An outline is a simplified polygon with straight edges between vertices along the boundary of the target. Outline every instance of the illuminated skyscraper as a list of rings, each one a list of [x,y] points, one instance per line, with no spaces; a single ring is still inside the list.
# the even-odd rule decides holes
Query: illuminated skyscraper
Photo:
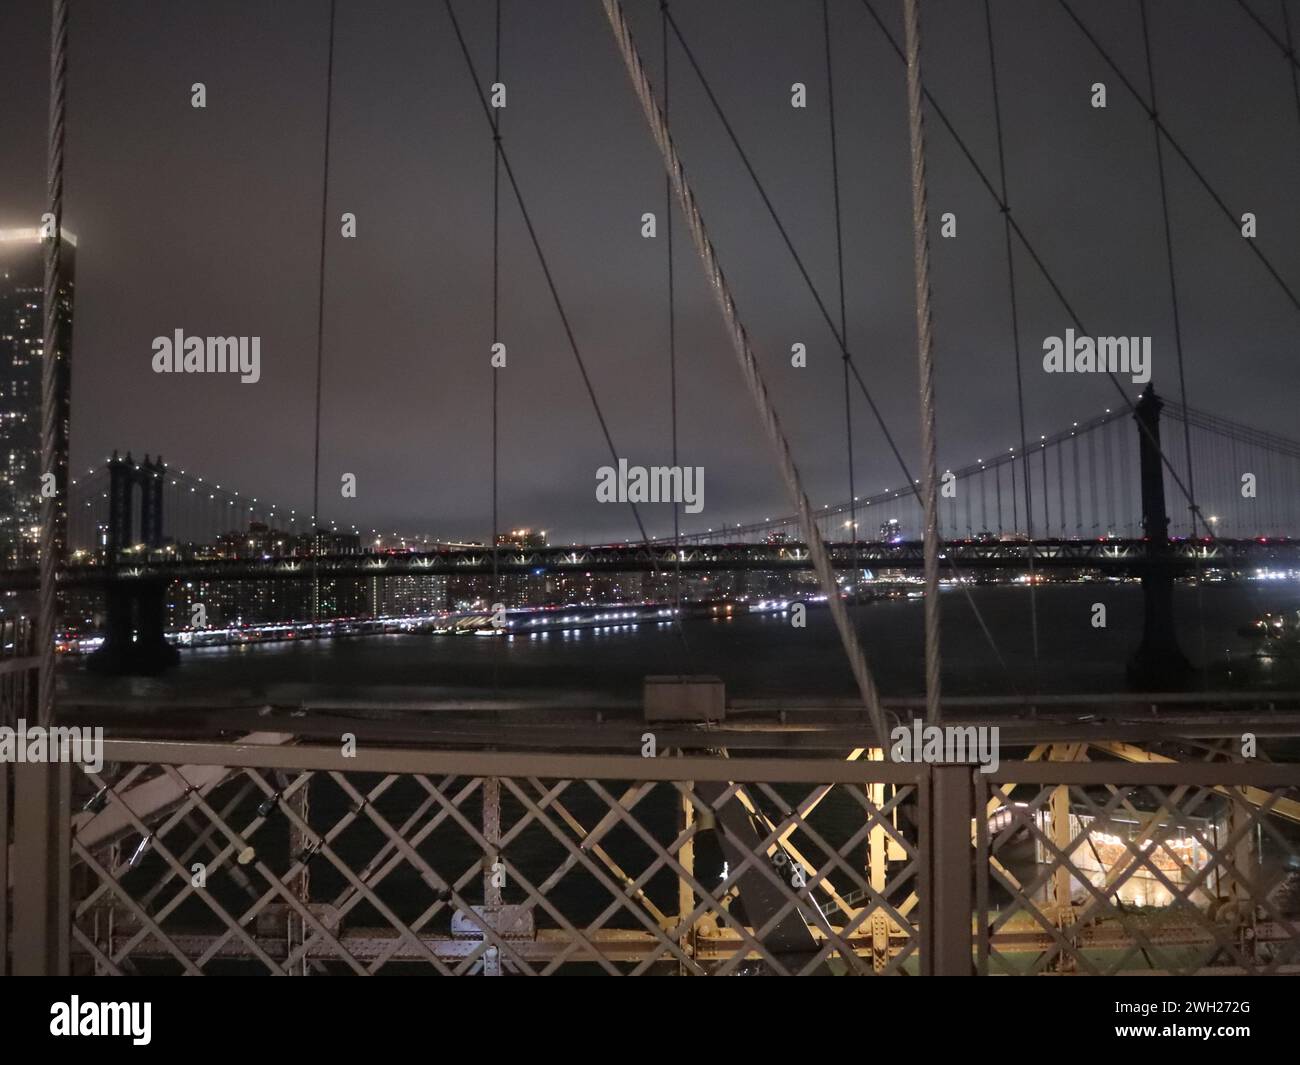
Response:
[[[38,560],[40,533],[41,470],[41,386],[43,350],[44,280],[43,246],[38,228],[0,230],[0,566],[33,565]],[[55,482],[57,486],[56,540],[61,550],[66,538],[67,455],[69,403],[69,354],[71,338],[76,237],[63,230],[63,281],[58,298],[58,339],[55,350],[58,395]]]

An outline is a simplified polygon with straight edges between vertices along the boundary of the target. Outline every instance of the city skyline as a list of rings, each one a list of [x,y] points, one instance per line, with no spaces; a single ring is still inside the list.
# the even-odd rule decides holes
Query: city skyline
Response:
[[[92,9],[73,22],[71,47],[85,56],[71,84],[67,226],[81,235],[73,400],[73,469],[92,467],[112,448],[166,454],[170,463],[305,512],[311,508],[316,295],[325,74],[325,27],[314,4],[220,10],[180,3],[173,22],[150,25]],[[345,526],[428,531],[447,538],[487,540],[491,531],[491,141],[440,9],[395,5],[382,32],[343,5],[339,16],[327,236],[320,479],[321,516]],[[504,4],[504,137],[622,458],[636,464],[669,459],[664,175],[592,9],[557,19]],[[1049,7],[996,25],[1003,80],[1016,91],[1007,103],[1009,193],[1017,214],[1081,314],[1109,332],[1153,337],[1154,380],[1167,397],[1179,392],[1149,122],[1062,13]],[[839,353],[676,42],[672,49],[673,125],[816,505],[845,499],[848,485]],[[833,6],[849,343],[909,464],[917,462],[901,66],[863,8]],[[499,525],[542,524],[560,541],[604,541],[637,535],[627,509],[596,503],[597,470],[611,461],[512,202],[502,198],[502,323]],[[1289,191],[1300,147],[1281,57],[1248,63],[1265,38],[1240,12],[1216,8],[1185,24],[1152,4],[1153,48],[1170,126],[1229,201],[1258,215],[1260,243],[1285,279],[1300,276],[1298,205]],[[823,296],[834,303],[834,227],[823,59],[812,9],[774,3],[747,20],[679,18]],[[1292,308],[1177,159],[1168,159],[1190,403],[1285,434],[1297,382]],[[1014,374],[998,209],[938,122],[932,122],[932,210],[956,213],[957,238],[933,240],[941,465],[967,463],[993,447],[1018,446]],[[675,220],[681,461],[705,468],[709,488],[700,529],[788,510],[679,219]],[[1028,439],[1120,401],[1108,383],[1040,373],[1041,339],[1062,334],[1069,322],[1022,251],[1017,254]],[[938,4],[931,19],[927,81],[986,171],[996,167],[987,68],[951,61],[983,19],[960,5]],[[33,101],[10,115],[5,138],[21,147],[0,161],[0,227],[39,218],[42,68],[35,37],[3,76],[6,93]],[[261,381],[153,373],[152,340],[174,332],[262,339]],[[862,495],[898,484],[900,475],[860,394],[852,396],[856,487]],[[1131,4],[1088,11],[1129,73],[1141,70]],[[633,26],[658,78],[659,29],[652,5],[629,5]],[[490,57],[487,10],[466,4],[462,22],[480,65]],[[237,41],[241,63],[220,77],[203,74],[204,52]],[[672,531],[670,507],[642,508],[651,536]],[[14,40],[38,33],[24,3],[10,8]],[[398,46],[379,74],[370,58],[397,38],[429,43]],[[108,65],[84,41],[113,41],[120,60]],[[1088,105],[1093,82],[1111,84],[1107,108]],[[1230,167],[1224,145],[1249,152],[1253,167]],[[790,107],[792,82],[807,83],[808,108]],[[355,240],[332,224],[347,210],[358,220]],[[643,212],[659,216],[659,235],[641,237]],[[809,365],[793,369],[787,351],[805,343]],[[343,474],[357,476],[356,499],[339,498]],[[206,85],[206,108],[191,107],[190,86]],[[1076,44],[1050,69],[1045,57],[1065,41]]]
[[[14,1033],[187,1047],[204,1020],[248,1017],[276,1038],[333,975],[1279,975],[1300,971],[1300,348],[1300,37],[1300,0],[879,0],[279,0],[12,0],[0,10],[0,232],[0,976],[290,975],[289,1005],[243,991],[221,1013],[170,990],[19,994]],[[1247,1039],[1288,1023],[1264,981],[1212,1000],[1049,979],[1011,1027],[1047,1048],[1069,1037]],[[974,1033],[1005,1012],[1004,983],[938,997],[895,992],[909,1024],[946,1010]],[[417,1024],[389,993],[373,1009],[361,990],[363,1038]]]

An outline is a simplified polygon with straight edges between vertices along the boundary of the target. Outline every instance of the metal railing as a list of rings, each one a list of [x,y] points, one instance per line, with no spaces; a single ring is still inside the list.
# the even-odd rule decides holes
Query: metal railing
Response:
[[[976,821],[976,895],[978,972],[988,974],[1080,973],[1269,974],[1300,972],[1300,807],[1296,787],[1300,766],[1267,764],[1130,764],[1060,761],[1004,764],[992,778],[976,775],[976,808],[986,814]]]
[[[920,963],[919,911],[926,794],[923,769],[869,762],[783,761],[689,757],[642,758],[378,749],[347,753],[323,748],[109,741],[105,772],[87,775],[96,797],[73,818],[71,874],[79,886],[70,928],[77,961],[98,973],[248,971],[365,974],[419,968],[441,973],[672,972],[695,974],[916,971]],[[873,830],[889,841],[894,869],[866,869]],[[869,893],[863,902],[826,917],[823,906],[849,890]],[[895,824],[904,809],[919,822],[919,834]]]
[[[674,752],[658,757],[303,745],[268,733],[233,743],[109,739],[100,773],[45,767],[59,798],[46,808],[60,826],[51,849],[63,861],[46,886],[67,901],[63,925],[30,940],[16,966],[28,972],[46,958],[63,971],[109,974],[201,973],[681,974],[686,975],[988,973],[1279,973],[1300,969],[1300,766],[1259,762],[1083,761],[1083,744],[1047,746],[986,776],[971,767],[786,757],[735,758]],[[1090,756],[1139,758],[1140,752],[1098,742]]]

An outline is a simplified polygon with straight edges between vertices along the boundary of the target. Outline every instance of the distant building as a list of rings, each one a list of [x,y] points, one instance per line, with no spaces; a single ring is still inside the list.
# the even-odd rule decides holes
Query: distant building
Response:
[[[360,534],[349,532],[340,532],[319,528],[313,533],[298,533],[272,528],[261,522],[251,522],[247,531],[233,531],[219,535],[216,540],[214,557],[229,559],[249,559],[299,557],[311,557],[314,543],[318,555],[362,554]]]
[[[38,560],[40,534],[41,440],[41,408],[44,302],[44,248],[38,228],[0,230],[0,566],[31,565]],[[63,284],[58,295],[58,337],[54,354],[60,404],[56,417],[56,451],[63,459],[53,470],[59,490],[56,508],[56,542],[61,552],[66,540],[66,510],[69,373],[76,239],[65,230],[62,234]]]
[[[441,575],[403,575],[369,578],[369,615],[375,617],[398,617],[427,615],[447,609],[448,597],[448,577]]]
[[[547,547],[547,534],[545,530],[538,531],[526,528],[512,530],[507,533],[499,533],[496,537],[496,546],[501,547],[525,548],[542,547]]]

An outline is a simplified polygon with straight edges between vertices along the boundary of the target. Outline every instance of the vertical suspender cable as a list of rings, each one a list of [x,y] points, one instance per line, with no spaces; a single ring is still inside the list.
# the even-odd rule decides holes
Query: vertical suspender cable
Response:
[[[888,734],[883,707],[858,637],[840,597],[826,546],[820,534],[782,427],[722,270],[662,111],[657,104],[619,0],[602,0],[603,8],[636,95],[660,152],[712,291],[720,307],[734,351],[766,435],[775,452],[783,480],[798,513],[809,553],[875,732],[875,741],[887,749]]]
[[[1157,111],[1154,102],[1144,98],[1111,55],[1083,22],[1067,0],[1058,0],[1059,5],[1092,45],[1104,61],[1114,72],[1120,81],[1151,119],[1158,132],[1164,136],[1173,150],[1183,161],[1235,230],[1240,226],[1240,215],[1233,212],[1164,124]],[[1300,295],[1291,288],[1254,239],[1239,242],[1258,259],[1282,290],[1293,307],[1300,311]],[[1119,388],[1118,379],[1112,375],[1111,380]],[[1127,398],[1121,387],[1121,394]]]
[[[1009,463],[1011,486],[1011,495],[1013,507],[1012,526],[1013,533],[1018,533],[1020,528],[1019,523],[1019,493],[1017,485],[1016,466],[1016,458],[1013,447],[1011,451],[1011,459]]]
[[[1099,512],[1097,474],[1095,428],[1089,428],[1088,433],[1088,460],[1091,514],[1094,520],[1090,529],[1095,533],[1098,527]]]
[[[491,491],[492,601],[489,605],[495,621],[497,605],[500,601],[499,549],[498,545],[499,527],[499,369],[494,365],[489,366],[492,375],[491,396],[491,449],[492,487]],[[493,345],[499,342],[499,214],[500,192],[500,154],[496,147],[500,141],[500,108],[492,108],[493,165],[492,202],[492,261],[491,332]],[[501,83],[501,2],[495,2],[494,83]],[[493,656],[493,690],[497,688],[500,648],[499,643]]]
[[[1150,101],[1150,114],[1155,145],[1167,263],[1175,337],[1181,403],[1184,413],[1188,408],[1185,365],[1178,297],[1177,281],[1172,243],[1172,234],[1155,79],[1146,0],[1139,1]],[[1186,465],[1187,490],[1192,538],[1198,537],[1198,515],[1189,421],[1184,417],[1183,430]],[[1197,586],[1197,604],[1202,664],[1206,659],[1206,636],[1204,622],[1202,587],[1204,582],[1203,563],[1199,563]],[[1208,676],[1203,675],[1204,684],[1208,687]]]
[[[1248,0],[1237,0],[1237,4],[1252,21],[1279,49],[1289,68],[1298,117],[1300,117],[1300,78],[1296,77],[1300,69],[1300,57],[1297,53],[1293,41],[1288,0],[1278,0],[1283,31],[1282,37],[1278,36],[1254,10]]]
[[[665,213],[667,248],[668,340],[672,467],[678,469],[678,428],[677,413],[675,288],[673,191],[671,177],[665,174]],[[673,598],[674,624],[680,631],[682,624],[680,609],[681,579],[680,512],[678,501],[673,501],[674,573]],[[663,69],[663,110],[666,120],[669,113],[669,33],[667,3],[661,2],[662,65]]]
[[[491,329],[493,345],[499,341],[499,199],[500,161],[496,146],[500,139],[500,108],[493,108],[492,115],[493,156],[492,235],[492,258]],[[492,377],[491,400],[492,525],[491,532],[494,603],[499,594],[499,579],[498,540],[499,526],[498,503],[499,472],[498,457],[498,380],[497,367],[491,365]],[[500,83],[501,6],[497,0],[495,15],[494,81]]]
[[[561,298],[556,282],[502,139],[497,135],[494,146],[501,165],[501,171],[517,205],[524,230],[533,249],[550,297],[606,447],[612,460],[617,464],[619,452],[614,442],[609,424],[601,407],[568,313]],[[492,107],[483,91],[474,60],[451,0],[444,0],[444,6],[479,107],[489,127],[495,130]],[[637,504],[629,500],[628,505],[642,542],[649,547],[651,542]],[[657,555],[651,551],[650,560],[655,583],[662,579]]]
[[[1106,435],[1106,496],[1110,504],[1110,523],[1115,535],[1119,537],[1119,485],[1119,469],[1121,469],[1123,442],[1121,435],[1124,426],[1122,420],[1117,418],[1111,424]],[[1115,450],[1114,459],[1110,458],[1110,449],[1113,445]]]
[[[907,59],[907,95],[911,157],[912,212],[917,331],[924,515],[925,655],[927,718],[932,722],[940,721],[940,618],[938,592],[937,470],[935,419],[933,349],[924,126],[921,91],[919,0],[903,0]]]
[[[1019,338],[1018,307],[1003,130],[996,57],[990,0],[985,0],[985,13],[1000,179],[1000,201],[1003,220],[1015,372],[1017,404],[1021,451],[1026,460],[1026,471],[1024,491],[1027,520],[1026,532],[1031,543],[1028,555],[1032,644],[1035,663],[1039,661],[1039,636],[1037,620],[1033,539],[1032,492],[1030,483],[1024,408],[1022,360]],[[1012,467],[1014,485],[1014,463]]]
[[[840,338],[842,343],[842,359],[850,519],[849,531],[851,542],[858,543],[856,494],[855,483],[849,360],[844,271],[842,214],[838,162],[838,147],[835,108],[829,0],[822,0],[822,5],[831,160],[839,307]]]
[[[1247,534],[1242,531],[1240,523],[1240,502],[1241,496],[1239,491],[1230,491],[1229,496],[1231,503],[1231,520],[1233,528],[1232,536],[1243,537]],[[1237,475],[1236,471],[1241,469],[1238,459],[1236,437],[1231,437],[1230,442],[1230,452],[1229,467],[1231,474],[1228,480],[1229,485]]]
[[[328,225],[329,170],[336,13],[337,0],[331,0],[330,4],[325,108],[320,237],[318,273],[318,306],[316,348],[314,458],[311,531],[312,543],[312,613],[314,626],[319,626],[320,600],[318,569],[320,537],[317,531],[321,523],[319,504],[323,359],[323,329],[326,287],[326,252]],[[314,628],[314,636],[319,636],[318,630]]]
[[[1160,192],[1167,266],[1172,308],[1181,404],[1187,410],[1187,396],[1185,366],[1177,283],[1172,244],[1172,236],[1166,177],[1163,156],[1162,136],[1158,125],[1158,109],[1146,0],[1139,0],[1145,54],[1151,105],[1151,117]],[[1184,418],[1183,430],[1187,467],[1187,481],[1193,537],[1198,536],[1194,473],[1191,460],[1190,426]]]
[[[1018,222],[1011,218],[1010,224],[1017,238],[1074,323],[1077,332],[1082,335],[1093,335],[1070,303],[1056,280]],[[946,128],[986,189],[1004,211],[1010,214],[1010,209],[988,178],[965,142],[930,92],[923,90],[935,114]],[[1237,218],[1159,119],[1153,116],[1158,128],[1227,218],[1237,226]],[[1057,0],[1067,13],[1115,72],[1125,87],[1136,97],[1150,116],[1153,111],[1113,60],[1074,12],[1067,0]],[[1247,241],[1248,249],[1263,264],[1294,306],[1300,309],[1300,299],[1289,287],[1267,257],[1259,249],[1254,241]],[[906,62],[905,54],[875,10],[870,0],[862,0],[862,4],[901,62]],[[1137,412],[1135,405],[1115,373],[1109,371],[1107,376],[1131,413]],[[1160,458],[1176,486],[1190,500],[1186,485],[1174,469],[1167,456],[1161,449]]]
[[[1000,465],[995,463],[993,469],[995,474],[996,502],[998,531],[1000,535],[1004,531],[1003,522],[1003,513],[1002,494],[1000,474]]]
[[[1057,462],[1058,500],[1058,526],[1061,539],[1066,537],[1066,508],[1064,476],[1063,441],[1058,441],[1055,446]]]
[[[1118,519],[1119,527],[1118,531],[1121,536],[1136,536],[1132,521],[1132,503],[1133,499],[1131,479],[1131,456],[1124,424],[1120,423],[1118,433],[1118,444],[1120,459],[1121,482],[1120,501]]]
[[[47,208],[53,228],[44,248],[43,337],[41,391],[41,472],[55,474],[55,495],[41,494],[40,515],[39,604],[35,645],[39,659],[37,718],[43,726],[50,723],[53,713],[55,673],[55,633],[57,609],[56,579],[64,544],[58,527],[67,490],[62,482],[67,470],[67,440],[64,430],[67,378],[59,364],[71,355],[61,349],[58,304],[63,277],[62,232],[67,56],[67,0],[52,0],[52,12],[47,158]]]
[[[751,162],[701,68],[685,39],[679,26],[669,10],[668,21],[717,116],[738,154],[814,301],[829,330],[839,344],[849,370],[875,418],[883,436],[906,478],[906,489],[920,509],[920,480],[912,477],[885,420],[843,340],[834,321],[778,215]],[[959,583],[960,590],[999,664],[1006,671],[1013,689],[1016,682],[970,589],[963,581],[959,567],[949,557],[946,561],[950,571]],[[904,53],[898,49],[900,60],[904,60]],[[668,10],[667,0],[663,0],[663,9]],[[905,508],[912,504],[902,503]]]
[[[497,605],[501,602],[500,587],[498,535],[499,531],[499,390],[498,367],[490,362],[491,382],[491,459],[492,473],[491,506],[492,586],[491,617],[495,622]],[[499,276],[500,132],[500,108],[493,108],[491,114],[493,170],[492,195],[491,344],[499,343]],[[500,779],[493,777],[484,780],[483,818],[485,838],[492,849],[500,848]],[[496,0],[494,24],[494,83],[501,84],[501,0]],[[502,890],[490,869],[484,869],[484,903],[489,907],[501,907]],[[499,667],[503,641],[497,640],[494,647],[492,671],[494,692],[499,691]]]
[[[1041,476],[1044,513],[1043,535],[1049,537],[1051,524],[1050,517],[1050,496],[1048,490],[1048,469],[1046,443],[1040,443]]]
[[[1077,431],[1071,434],[1072,446],[1073,479],[1074,495],[1074,512],[1076,537],[1083,533],[1082,514],[1082,489],[1079,456],[1079,438]]]

